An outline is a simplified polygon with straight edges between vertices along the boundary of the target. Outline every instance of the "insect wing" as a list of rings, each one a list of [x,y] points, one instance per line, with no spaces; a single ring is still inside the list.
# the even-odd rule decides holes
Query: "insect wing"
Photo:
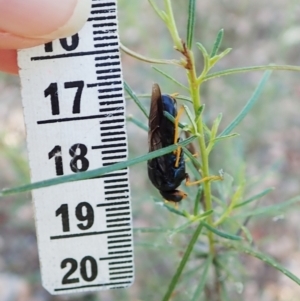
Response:
[[[154,84],[152,88],[152,92],[150,109],[149,120],[149,130],[148,137],[149,151],[153,151],[162,148],[161,139],[161,135],[162,135],[160,127],[161,120],[163,117],[163,109],[161,96],[161,92],[159,87],[158,84]]]

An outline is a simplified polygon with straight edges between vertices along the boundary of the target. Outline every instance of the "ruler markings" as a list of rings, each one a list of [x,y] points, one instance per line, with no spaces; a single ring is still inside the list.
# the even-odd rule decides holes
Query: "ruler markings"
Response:
[[[117,256],[105,257],[99,258],[100,261],[108,260],[117,259],[132,258],[134,256],[132,255],[125,255],[121,256]]]
[[[118,159],[122,159],[127,157],[127,155],[122,155],[118,156],[114,156],[106,157],[102,157],[102,160],[105,160],[103,161],[107,160]]]
[[[121,201],[123,202],[108,203],[106,203],[98,204],[97,207],[105,207],[109,206],[109,207],[113,206],[126,205],[130,204],[130,202],[128,201]]]
[[[107,197],[106,196],[105,201],[112,201],[124,199],[129,199],[129,195],[123,195],[121,196]]]
[[[130,262],[130,260],[128,261],[124,261],[110,262],[107,264],[112,265],[123,264],[127,264],[132,263],[132,259]]]
[[[104,7],[108,6],[108,7],[112,6],[116,6],[116,3],[112,2],[108,3],[106,3],[92,4],[92,8],[95,7]],[[92,1],[96,1],[98,0],[94,0]],[[101,1],[103,0],[99,0],[97,1]]]
[[[107,94],[109,95],[104,95],[98,96],[98,99],[108,99],[106,98],[111,99],[114,97],[119,97],[123,94]]]
[[[122,207],[112,208],[108,208],[104,211],[108,212],[122,210],[127,210],[131,208],[129,207],[125,206],[127,207]]]
[[[116,147],[120,147],[127,146],[127,144],[125,143],[120,143],[116,144],[102,145],[97,145],[92,147],[92,149],[100,149],[105,148]]]
[[[82,56],[86,56],[103,54],[119,52],[119,48],[110,48],[112,49],[102,51],[102,50],[93,51],[79,52],[68,53],[55,55],[38,56],[34,57],[31,58],[32,61],[49,60],[52,59],[59,59],[75,57]]]
[[[111,130],[108,132],[102,133],[101,137],[102,136],[117,135],[122,135],[127,134],[123,131],[119,131],[119,129],[114,129],[116,130]]]
[[[126,242],[131,242],[131,239],[125,239],[123,240],[108,240],[108,244],[114,244]]]
[[[132,274],[131,276],[116,277],[111,277],[110,280],[115,280],[124,279],[133,278]]]
[[[123,188],[129,188],[129,184],[127,183],[128,184],[113,185],[104,185],[104,188],[107,189]]]
[[[108,80],[97,83],[91,83],[87,84],[87,86],[89,85],[93,85],[97,84],[98,87],[102,87],[111,88],[110,86],[112,85],[116,85],[118,87],[116,88],[122,87],[121,74],[118,75],[118,80],[110,79],[108,79]],[[101,71],[105,71],[105,72],[109,70],[108,74],[111,74],[110,70],[113,70],[111,69],[104,69]],[[115,74],[114,76],[116,76]]]
[[[106,219],[107,223],[118,222],[129,221],[132,219],[130,218],[117,218],[115,219]]]
[[[108,249],[122,249],[132,247],[132,244],[129,244],[125,245],[120,245],[112,246],[108,246]]]
[[[96,63],[95,66],[96,67],[110,66],[119,65],[119,66],[121,65],[119,61],[117,60],[113,60],[115,61],[111,61],[104,63]]]
[[[108,12],[106,17],[94,17],[88,18],[87,22],[88,20],[88,22],[95,21],[110,20],[116,20],[116,16],[114,15],[109,16],[108,14],[109,14]]]
[[[111,271],[114,271],[120,269],[131,269],[134,267],[132,266],[128,265],[130,266],[126,266],[114,267],[109,267],[110,272]]]
[[[103,131],[112,130],[116,129],[120,129],[120,128],[125,126],[123,125],[119,125],[111,126],[112,125],[105,127],[101,126],[100,129]]]
[[[53,290],[57,292],[61,291],[65,291],[77,289],[89,288],[98,287],[104,287],[116,285],[125,284],[131,284],[131,281],[127,281],[127,282],[108,283],[101,284],[87,285],[78,286],[74,287],[64,288],[57,288]],[[123,287],[116,287],[119,288],[123,288],[126,286],[121,286]]]
[[[127,173],[126,176],[127,177],[125,177],[120,174],[116,174],[113,179],[104,180],[104,183],[115,183],[119,181],[123,182],[124,181],[127,179],[128,175]]]
[[[116,271],[112,271],[108,274],[111,275],[116,275],[120,274],[121,275],[127,274],[127,276],[133,277],[132,272],[133,272],[132,268],[131,270]],[[112,276],[115,277],[117,276]],[[110,280],[112,280],[111,278]]]
[[[130,216],[130,212],[127,210],[116,210],[115,212],[111,213],[106,213],[106,216],[107,218],[119,216],[125,215],[129,216],[128,215]]]
[[[129,229],[111,230],[95,232],[80,233],[76,234],[61,235],[55,236],[50,236],[51,241],[52,240],[59,239],[69,238],[85,236],[96,235],[103,235],[113,233],[124,232],[132,230],[129,227]]]
[[[107,237],[108,239],[115,238],[125,238],[125,237],[127,238],[132,236],[130,232],[129,234],[124,234],[112,235],[108,235]],[[114,253],[129,252],[134,252],[131,250],[127,251],[120,251]],[[115,252],[112,252],[108,254],[112,254]]]
[[[95,115],[86,116],[76,117],[62,118],[45,120],[37,121],[37,124],[44,124],[62,122],[66,122],[83,120],[96,119],[98,119],[108,117],[123,116],[124,114],[124,112],[120,112],[118,113],[105,114]],[[104,121],[100,122],[103,123],[103,122]]]
[[[121,223],[119,224],[111,224],[107,225],[107,228],[111,228],[120,227],[118,228],[123,227],[127,227],[131,225],[130,223]]]
[[[96,10],[91,11],[91,14],[100,14],[105,13],[109,14],[110,13],[114,13],[116,10],[113,8],[110,9]]]

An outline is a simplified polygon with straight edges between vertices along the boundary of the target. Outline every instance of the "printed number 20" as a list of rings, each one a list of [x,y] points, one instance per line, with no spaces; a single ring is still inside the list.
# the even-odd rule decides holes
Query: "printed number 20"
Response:
[[[96,260],[93,257],[89,256],[85,256],[80,262],[80,274],[83,280],[84,280],[88,282],[94,281],[98,274],[98,269]],[[68,284],[77,283],[80,281],[79,278],[70,278],[75,271],[76,273],[77,267],[78,269],[78,264],[76,260],[72,258],[65,258],[61,263],[61,267],[62,269],[66,268],[68,264],[72,264],[69,270],[65,275],[62,280],[62,284]],[[87,269],[88,264],[90,267],[90,271],[88,274],[88,267]]]

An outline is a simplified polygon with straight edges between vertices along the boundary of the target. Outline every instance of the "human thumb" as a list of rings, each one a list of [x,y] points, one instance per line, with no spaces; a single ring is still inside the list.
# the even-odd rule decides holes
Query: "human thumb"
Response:
[[[17,49],[31,47],[37,45],[56,39],[72,35],[80,30],[86,21],[88,17],[91,7],[91,0],[4,0],[0,0],[0,49]]]

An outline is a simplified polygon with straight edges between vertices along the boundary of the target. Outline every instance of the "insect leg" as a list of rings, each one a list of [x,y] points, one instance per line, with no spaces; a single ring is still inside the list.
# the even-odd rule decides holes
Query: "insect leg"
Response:
[[[178,210],[179,207],[178,202],[168,201],[169,200],[164,200],[165,205],[166,204],[170,204],[174,206],[174,208]]]
[[[223,180],[223,177],[221,175],[217,176],[209,176],[205,177],[200,180],[194,181],[192,182],[190,179],[189,175],[187,173],[186,175],[186,183],[185,181],[186,186],[191,186],[199,184],[204,182],[211,181]]]

